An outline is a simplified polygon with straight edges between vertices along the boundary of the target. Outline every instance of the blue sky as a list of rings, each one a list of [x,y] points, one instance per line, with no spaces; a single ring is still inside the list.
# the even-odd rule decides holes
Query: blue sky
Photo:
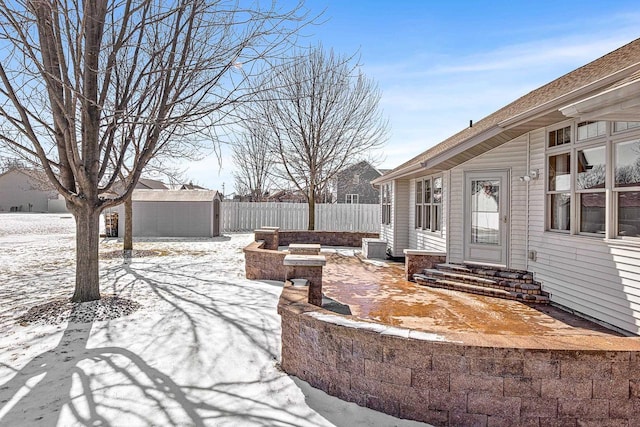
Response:
[[[640,8],[635,1],[530,1],[448,1],[314,0],[304,4],[311,14],[324,13],[321,19],[324,23],[306,29],[300,45],[314,45],[321,41],[324,47],[346,55],[358,52],[364,73],[377,82],[382,91],[381,107],[390,124],[389,140],[382,152],[381,168],[393,168],[466,127],[470,120],[477,121],[528,92],[633,40],[640,37]],[[190,166],[186,177],[209,188],[221,190],[223,182],[227,194],[233,192],[232,165],[229,149],[223,148],[222,166],[211,156]]]

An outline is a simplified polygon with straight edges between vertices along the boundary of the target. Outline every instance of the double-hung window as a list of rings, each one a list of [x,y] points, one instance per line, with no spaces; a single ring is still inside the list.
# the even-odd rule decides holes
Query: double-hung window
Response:
[[[616,206],[615,214],[617,218],[617,235],[621,237],[627,236],[632,237],[640,237],[640,138],[617,142],[614,146],[614,186],[613,191],[614,195],[613,199]]]
[[[547,229],[566,233],[608,237],[640,236],[640,122],[585,121],[547,130],[546,194],[547,214]]]
[[[382,224],[387,225],[391,224],[391,209],[392,189],[391,184],[383,184],[381,187],[381,210]]]
[[[416,181],[415,190],[415,206],[414,225],[416,229],[420,229],[432,231],[441,231],[441,224],[442,184],[442,176],[422,179]]]

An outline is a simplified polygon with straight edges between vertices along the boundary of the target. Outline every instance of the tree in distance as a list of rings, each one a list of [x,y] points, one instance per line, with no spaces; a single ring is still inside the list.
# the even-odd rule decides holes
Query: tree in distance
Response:
[[[387,141],[388,123],[383,117],[379,105],[381,92],[373,81],[364,76],[354,58],[337,55],[319,46],[299,53],[292,59],[282,61],[270,71],[260,83],[259,101],[251,105],[250,122],[252,127],[258,127],[269,150],[276,158],[278,177],[291,182],[297,189],[305,194],[309,208],[308,230],[315,230],[315,205],[317,199],[337,173],[346,167],[363,159],[368,158]]]

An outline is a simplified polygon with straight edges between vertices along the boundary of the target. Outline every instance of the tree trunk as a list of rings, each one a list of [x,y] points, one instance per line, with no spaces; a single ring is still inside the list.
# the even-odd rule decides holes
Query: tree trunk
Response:
[[[308,201],[308,208],[309,212],[308,217],[308,230],[311,231],[315,230],[315,195],[311,194]]]
[[[125,222],[123,250],[126,251],[130,251],[133,249],[132,234],[132,199],[130,198],[125,201],[124,208],[125,206]]]
[[[76,302],[86,302],[100,299],[99,282],[98,252],[99,240],[99,222],[100,210],[91,206],[83,206],[73,211],[76,223],[76,280],[75,291],[71,301]]]

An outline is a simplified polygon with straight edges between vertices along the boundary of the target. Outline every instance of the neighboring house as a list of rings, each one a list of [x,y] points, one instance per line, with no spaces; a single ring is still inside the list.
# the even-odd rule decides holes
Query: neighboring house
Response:
[[[203,190],[192,190],[188,191],[176,190],[163,190],[135,189],[132,194],[133,224],[133,237],[214,237],[220,235],[220,208],[221,196],[217,191]],[[118,225],[118,236],[124,236],[124,220],[119,220]],[[124,218],[124,206],[121,205],[114,209],[118,214],[119,218]]]
[[[301,192],[292,190],[279,190],[265,197],[265,201],[270,202],[278,202],[301,203],[306,203],[307,201],[306,197]]]
[[[58,193],[49,182],[44,172],[36,169],[24,168],[12,168],[0,175],[0,212],[48,212],[49,199],[57,199]]]
[[[551,296],[552,302],[634,334],[640,334],[640,43],[638,39],[520,98],[375,180],[381,191],[382,222],[381,237],[387,241],[389,254],[403,257],[403,249],[421,249],[445,253],[448,262],[490,264],[531,271]]]
[[[381,176],[384,172],[375,168],[365,160],[346,168],[337,174],[333,181],[335,200],[338,203],[365,204],[378,204],[380,199],[379,191],[371,185],[371,181]]]
[[[181,184],[179,188],[179,189],[184,190],[206,190],[206,188],[200,186],[190,182],[187,184]]]
[[[139,178],[137,185],[136,184],[135,189],[141,189],[162,190],[166,190],[169,188],[162,181],[145,178]]]

